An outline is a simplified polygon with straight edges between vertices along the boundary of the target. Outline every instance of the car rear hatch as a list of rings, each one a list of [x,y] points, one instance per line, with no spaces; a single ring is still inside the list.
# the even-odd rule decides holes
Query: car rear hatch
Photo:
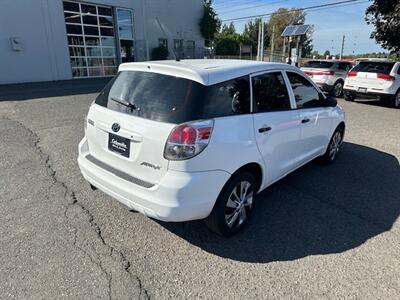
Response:
[[[358,88],[377,91],[389,88],[393,84],[394,78],[390,74],[393,68],[394,63],[390,62],[361,62],[356,66],[348,73],[348,77],[347,84],[348,85]]]
[[[302,71],[316,82],[320,82],[322,83],[328,80],[330,75],[331,76],[335,75],[335,73],[332,69],[332,68],[334,64],[333,62],[321,61],[308,61],[303,68],[301,68]]]
[[[165,144],[172,129],[179,123],[185,122],[191,115],[191,106],[192,94],[202,85],[189,80],[155,73],[134,71],[125,71],[119,73],[103,90],[89,110],[86,133],[91,157],[100,162],[100,165],[107,165],[107,169],[117,170],[121,174],[152,184],[158,184],[168,170],[168,161],[164,157]]]

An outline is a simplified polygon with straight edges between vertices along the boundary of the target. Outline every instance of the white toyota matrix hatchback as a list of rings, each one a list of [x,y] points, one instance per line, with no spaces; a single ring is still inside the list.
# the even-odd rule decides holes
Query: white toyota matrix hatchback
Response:
[[[175,222],[203,219],[213,231],[228,237],[240,230],[247,222],[251,214],[256,194],[299,167],[318,157],[328,163],[334,161],[342,143],[345,130],[345,114],[334,99],[327,97],[297,68],[284,64],[222,60],[185,60],[121,64],[117,75],[104,89],[90,107],[85,123],[85,136],[79,145],[78,163],[84,177],[93,187],[101,190],[129,207],[150,217],[164,221]]]

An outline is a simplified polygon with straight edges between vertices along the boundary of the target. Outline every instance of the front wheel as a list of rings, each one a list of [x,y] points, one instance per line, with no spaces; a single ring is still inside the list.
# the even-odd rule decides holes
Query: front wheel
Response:
[[[328,147],[325,153],[321,158],[323,163],[330,164],[334,162],[340,150],[343,140],[343,132],[341,128],[337,128],[330,140]]]
[[[242,229],[250,219],[254,204],[254,199],[256,192],[256,182],[254,176],[248,172],[244,172],[236,175],[230,179],[221,192],[210,215],[204,220],[207,226],[213,231],[223,236],[228,237],[233,235]]]

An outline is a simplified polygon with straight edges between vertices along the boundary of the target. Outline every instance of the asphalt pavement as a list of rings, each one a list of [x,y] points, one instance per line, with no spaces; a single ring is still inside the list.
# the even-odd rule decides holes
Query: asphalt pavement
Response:
[[[93,192],[80,174],[76,161],[78,144],[83,136],[84,117],[90,104],[107,80],[82,80],[63,82],[0,86],[0,299],[146,299],[193,298],[222,299],[265,298],[324,299],[329,298],[374,299],[400,299],[400,165],[400,110],[384,107],[375,101],[339,102],[347,112],[347,132],[342,150],[335,164],[326,167],[313,161],[272,186],[258,196],[254,215],[249,225],[237,236],[227,239],[214,235],[200,221],[174,224],[155,221],[133,212],[99,191]]]

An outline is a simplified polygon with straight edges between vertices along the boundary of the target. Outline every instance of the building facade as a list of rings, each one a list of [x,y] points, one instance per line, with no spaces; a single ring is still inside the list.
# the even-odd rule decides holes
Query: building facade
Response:
[[[201,36],[198,24],[203,12],[203,0],[87,0],[83,1],[73,0],[1,0],[0,6],[0,84],[42,81],[49,81],[110,76],[116,73],[118,65],[123,62],[151,60],[151,53],[154,48],[164,44],[169,50],[171,59],[176,55],[182,58],[199,58],[203,57],[204,41]]]

